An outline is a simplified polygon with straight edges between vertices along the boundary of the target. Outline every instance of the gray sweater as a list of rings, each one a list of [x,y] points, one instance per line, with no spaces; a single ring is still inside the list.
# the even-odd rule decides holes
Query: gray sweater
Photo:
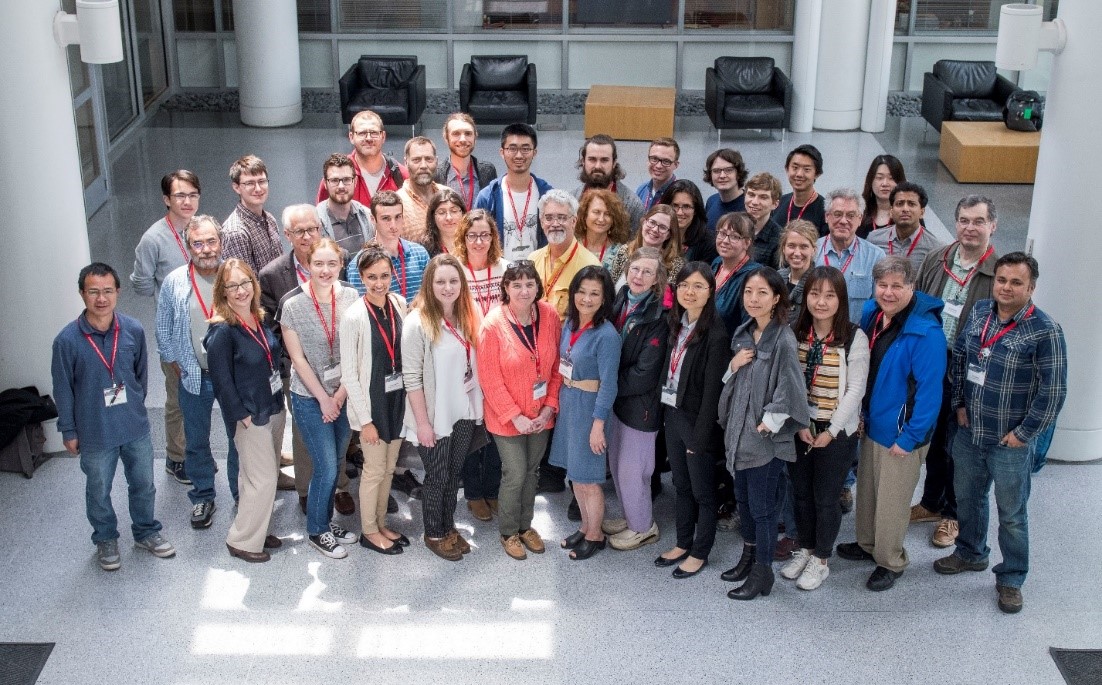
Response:
[[[135,249],[135,261],[130,280],[136,293],[145,296],[156,296],[166,276],[177,268],[187,263],[189,259],[182,250],[166,221],[163,217],[146,230]],[[183,227],[177,227],[182,233]]]
[[[751,333],[756,324],[753,318],[736,329],[732,339],[732,349],[754,348],[754,358],[734,374],[726,383],[719,400],[719,422],[725,431],[724,439],[728,470],[732,472],[762,466],[775,458],[790,462],[795,461],[794,437],[797,431],[808,426],[810,422],[806,388],[798,359],[797,342],[790,328],[774,321],[767,326],[756,345]],[[766,413],[787,416],[779,430],[762,437],[756,429]]]

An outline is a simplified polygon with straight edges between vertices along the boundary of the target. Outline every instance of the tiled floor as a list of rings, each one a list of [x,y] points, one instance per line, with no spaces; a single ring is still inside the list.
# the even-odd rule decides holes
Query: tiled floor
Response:
[[[188,526],[186,493],[157,466],[158,514],[180,554],[164,561],[130,547],[122,476],[116,481],[115,504],[123,524],[123,568],[107,575],[96,567],[82,500],[83,477],[74,458],[56,458],[29,480],[0,473],[0,516],[5,522],[0,555],[0,641],[57,641],[39,683],[63,685],[123,680],[138,683],[486,683],[509,682],[556,683],[1061,683],[1047,647],[1102,647],[1102,605],[1095,578],[1097,541],[1102,535],[1102,466],[1051,464],[1035,479],[1032,501],[1033,568],[1025,588],[1026,609],[1016,617],[999,614],[990,572],[948,578],[935,575],[930,563],[943,553],[927,544],[932,524],[913,527],[907,541],[913,564],[891,592],[872,594],[862,587],[870,566],[834,559],[830,577],[819,591],[804,593],[779,578],[772,595],[746,604],[727,601],[718,573],[735,562],[740,544],[736,533],[721,533],[709,567],[697,578],[677,582],[650,561],[673,540],[670,487],[656,502],[656,518],[663,532],[661,543],[635,552],[606,551],[584,563],[570,562],[553,542],[574,530],[565,515],[566,494],[538,498],[536,526],[552,544],[547,553],[519,564],[501,551],[494,524],[475,522],[460,504],[459,523],[476,548],[464,561],[452,564],[433,557],[420,543],[398,557],[384,557],[355,546],[347,560],[327,560],[307,545],[293,493],[279,493],[273,529],[286,543],[267,565],[248,565],[227,556],[222,542],[232,514],[225,481],[218,482],[220,508],[210,531],[194,531]],[[238,155],[253,151],[269,162],[273,209],[312,198],[322,158],[348,146],[335,118],[318,117],[288,130],[245,129],[226,116],[160,116],[113,162],[114,199],[90,224],[92,255],[128,273],[135,241],[160,212],[158,182],[163,171],[184,165],[204,180],[203,211],[223,217],[233,205],[225,170]],[[936,162],[936,133],[923,145],[921,120],[895,120],[886,134],[833,133],[789,134],[783,143],[752,134],[725,135],[723,143],[741,149],[750,168],[779,174],[788,148],[808,140],[822,148],[827,168],[820,189],[860,184],[870,158],[884,149],[903,158],[912,176],[931,190],[933,212],[944,221],[961,195],[975,188],[957,185]],[[574,187],[578,123],[566,121],[567,131],[542,131],[535,172],[558,186]],[[1006,251],[1023,245],[1030,187],[985,187],[1002,207],[998,248]],[[695,178],[717,138],[702,125],[688,125],[681,135],[683,177]],[[414,537],[421,531],[419,504],[400,496],[394,526]],[[630,183],[641,182],[645,143],[622,143],[619,150]],[[124,292],[119,308],[137,315],[152,332],[153,304]],[[496,130],[488,129],[477,147],[481,157],[496,158]],[[158,423],[164,394],[154,381],[149,403]],[[853,537],[853,515],[843,520],[842,542]],[[395,134],[386,148],[398,152],[403,141]]]

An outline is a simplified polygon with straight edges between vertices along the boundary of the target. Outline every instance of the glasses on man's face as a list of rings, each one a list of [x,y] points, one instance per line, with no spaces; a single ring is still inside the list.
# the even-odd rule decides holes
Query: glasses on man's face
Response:
[[[632,265],[628,270],[629,275],[637,276],[647,278],[656,276],[656,271],[652,269],[643,267],[636,265]]]
[[[702,283],[692,283],[683,281],[677,284],[677,290],[684,292],[691,292],[697,294],[704,293],[709,291],[709,285]]]
[[[657,166],[664,168],[669,168],[674,164],[675,160],[663,158],[651,155],[652,156],[648,156],[648,163],[652,165]]]
[[[716,243],[727,241],[733,243],[740,240],[747,240],[744,237],[736,233],[728,231],[720,231],[716,233]]]
[[[561,214],[545,214],[542,218],[547,225],[561,225],[567,223],[572,217],[571,215]]]
[[[845,212],[840,210],[832,210],[828,215],[837,220],[845,219],[851,221],[857,220],[860,216],[858,212],[854,211]]]
[[[102,296],[105,297],[111,297],[117,294],[117,290],[113,288],[107,288],[103,289],[88,289],[83,292],[92,299],[97,299]]]
[[[252,180],[239,183],[240,186],[250,191],[260,188],[266,188],[269,184],[268,179],[260,179],[258,180]]]
[[[383,131],[379,130],[369,129],[367,130],[357,131],[352,135],[359,139],[378,139],[382,137]]]
[[[219,244],[219,238],[212,238],[204,241],[191,241],[190,244],[191,248],[196,252],[202,251],[204,248],[213,249]]]
[[[291,236],[296,239],[300,239],[307,235],[318,235],[320,232],[320,228],[316,226],[312,226],[302,229],[292,230],[288,231]]]
[[[251,280],[247,280],[236,283],[228,283],[224,284],[224,289],[227,294],[236,292],[240,290],[251,290],[253,286],[253,282]]]
[[[518,155],[526,156],[531,154],[534,152],[535,148],[531,146],[522,146],[510,145],[502,148],[506,154],[513,156]]]
[[[326,180],[328,184],[336,186],[351,186],[355,180],[355,176],[349,176],[345,177],[327,178]]]
[[[492,237],[490,233],[468,233],[465,238],[468,243],[478,243],[480,242],[487,243],[491,242]]]
[[[176,202],[182,202],[186,200],[191,202],[197,201],[200,197],[200,193],[194,192],[196,193],[174,193],[169,196]]]
[[[650,218],[644,221],[643,226],[652,230],[654,230],[664,234],[670,232],[670,226],[659,223],[654,218]]]
[[[973,226],[978,229],[984,229],[989,223],[987,219],[982,217],[971,220],[962,216],[956,220],[957,225],[963,227]]]
[[[711,170],[711,174],[714,176],[728,176],[735,173],[735,166],[719,167],[714,166]]]

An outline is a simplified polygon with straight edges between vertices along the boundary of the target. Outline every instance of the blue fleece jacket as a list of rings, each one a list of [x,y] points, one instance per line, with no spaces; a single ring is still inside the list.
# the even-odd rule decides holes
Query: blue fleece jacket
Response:
[[[884,448],[897,444],[908,452],[929,442],[940,409],[947,361],[945,339],[940,320],[943,301],[915,290],[915,304],[898,335],[885,353],[874,380],[870,378],[868,412],[865,417],[865,433]],[[861,328],[872,340],[872,328],[880,309],[875,300],[870,299],[865,305],[861,319]]]
[[[474,202],[474,208],[486,209],[494,214],[500,238],[504,241],[504,204],[501,192],[501,185],[505,177],[503,176],[494,180],[479,192]],[[533,201],[537,201],[543,195],[552,189],[551,185],[533,174],[532,178],[535,183],[537,193]],[[537,249],[546,246],[546,240],[542,230],[537,230]]]

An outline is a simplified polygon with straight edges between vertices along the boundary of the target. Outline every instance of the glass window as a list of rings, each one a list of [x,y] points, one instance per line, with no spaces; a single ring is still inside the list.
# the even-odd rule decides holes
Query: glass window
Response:
[[[727,0],[723,3],[710,0],[686,0],[685,5],[685,29],[764,30],[791,31],[793,24],[794,0]]]
[[[570,13],[569,20],[572,28],[600,27],[648,27],[677,26],[677,3],[669,0],[620,0],[620,2],[607,2],[607,0],[570,0]]]
[[[563,5],[563,0],[487,0],[480,2],[473,0],[455,0],[456,10],[456,28],[476,26],[475,21],[479,21],[483,29],[508,29],[513,28],[536,29],[554,29],[561,30]]]
[[[400,32],[432,31],[439,32],[446,30],[447,0],[339,0],[339,30],[346,32],[385,31]]]
[[[914,30],[916,34],[946,31],[988,34],[997,32],[1001,7],[1019,0],[897,0],[896,34],[906,34],[909,28],[913,7],[914,21]],[[1056,16],[1058,0],[1032,0],[1026,4],[1036,4],[1044,6],[1044,20],[1049,21]]]
[[[330,0],[297,0],[298,24],[300,32],[316,32],[327,33],[331,32],[331,5]]]
[[[215,21],[215,0],[176,0],[172,2],[176,32],[212,32],[216,30]]]
[[[99,156],[96,139],[92,101],[90,99],[75,110],[75,119],[79,156],[83,186],[86,190],[94,182],[99,175]]]
[[[134,24],[136,29],[143,101],[147,106],[167,88],[167,69],[161,18],[158,0],[134,0]]]

